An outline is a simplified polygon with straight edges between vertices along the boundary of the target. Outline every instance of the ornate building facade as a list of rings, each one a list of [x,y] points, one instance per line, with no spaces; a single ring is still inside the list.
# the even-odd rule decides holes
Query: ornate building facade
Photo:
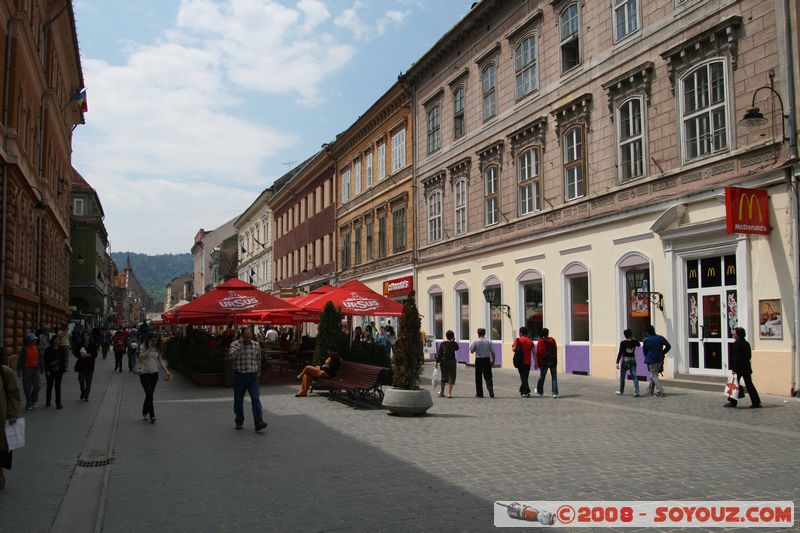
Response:
[[[239,279],[257,286],[259,290],[270,292],[272,287],[272,274],[271,270],[272,262],[272,214],[267,203],[272,196],[272,188],[266,188],[234,223],[238,233],[238,273]]]
[[[69,316],[69,257],[72,132],[84,119],[83,79],[72,2],[2,0],[0,4],[0,57],[4,57],[2,94],[3,108],[0,126],[2,169],[2,190],[0,204],[0,351],[6,355],[18,351],[25,333],[41,327],[53,328],[63,326]]]

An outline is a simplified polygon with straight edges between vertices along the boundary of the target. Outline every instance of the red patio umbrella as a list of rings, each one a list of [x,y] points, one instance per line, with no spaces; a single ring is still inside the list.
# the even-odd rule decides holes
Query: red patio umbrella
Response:
[[[253,285],[237,279],[231,279],[181,307],[162,314],[162,318],[168,323],[177,324],[202,324],[206,325],[223,324],[234,322],[250,322],[272,312],[288,314],[295,312],[301,312],[299,308],[277,297],[259,290]]]
[[[357,280],[351,280],[322,294],[306,299],[301,306],[305,311],[322,312],[327,302],[331,301],[335,307],[340,307],[344,315],[371,316],[401,316],[404,307],[399,303],[376,292]]]

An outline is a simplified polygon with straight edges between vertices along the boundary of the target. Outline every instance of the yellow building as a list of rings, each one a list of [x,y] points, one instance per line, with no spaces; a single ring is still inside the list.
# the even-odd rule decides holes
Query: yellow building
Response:
[[[330,152],[336,163],[337,197],[336,221],[338,250],[336,275],[337,283],[357,278],[379,293],[399,299],[404,298],[413,288],[414,207],[410,99],[399,83],[395,84],[330,145]]]

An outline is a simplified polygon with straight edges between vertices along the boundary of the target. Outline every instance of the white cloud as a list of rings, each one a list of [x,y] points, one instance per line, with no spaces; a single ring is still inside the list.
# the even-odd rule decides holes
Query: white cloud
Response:
[[[369,40],[376,37],[382,36],[391,26],[401,26],[410,12],[406,11],[389,10],[382,15],[368,19],[367,15],[363,15],[359,12],[367,11],[369,6],[364,2],[360,0],[356,0],[350,8],[346,9],[338,16],[334,20],[334,24],[350,32],[355,40]]]

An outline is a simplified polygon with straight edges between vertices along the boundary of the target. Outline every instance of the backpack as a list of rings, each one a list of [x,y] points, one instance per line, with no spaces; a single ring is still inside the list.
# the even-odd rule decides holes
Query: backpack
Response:
[[[523,350],[521,344],[517,338],[513,354],[513,366],[518,369],[523,363]]]
[[[544,366],[553,368],[557,367],[557,349],[554,343],[546,343],[546,346],[544,356]]]

